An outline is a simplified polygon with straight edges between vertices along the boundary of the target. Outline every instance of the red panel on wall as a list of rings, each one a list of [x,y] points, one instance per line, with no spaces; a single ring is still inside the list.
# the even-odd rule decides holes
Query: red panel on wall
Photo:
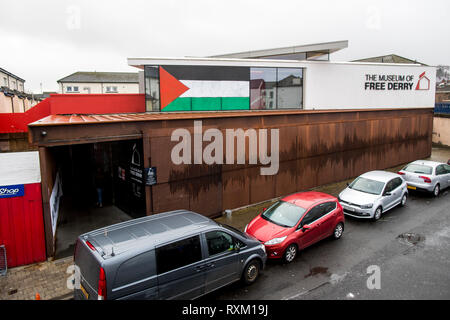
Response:
[[[34,263],[46,260],[45,240],[41,192],[41,183],[25,184],[25,193],[23,197],[5,198],[0,199],[0,244],[4,244],[6,248],[7,254],[8,267],[12,267]]]
[[[8,113],[0,114],[0,133],[28,132],[28,124],[34,122],[50,115],[67,114],[103,114],[126,113],[140,113],[145,112],[145,94],[52,94],[52,95],[27,111],[23,113]]]

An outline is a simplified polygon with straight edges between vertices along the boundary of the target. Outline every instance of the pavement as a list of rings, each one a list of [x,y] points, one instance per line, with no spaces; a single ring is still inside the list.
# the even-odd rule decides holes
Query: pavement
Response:
[[[325,240],[308,248],[291,264],[285,265],[269,262],[259,281],[247,288],[235,283],[209,295],[204,299],[345,299],[349,297],[368,299],[435,298],[450,299],[450,260],[448,254],[450,247],[450,211],[448,207],[450,196],[448,189],[437,200],[425,195],[411,195],[405,208],[394,208],[375,224],[348,218],[343,238],[336,242]],[[69,277],[68,269],[73,263],[72,257],[8,269],[7,276],[0,276],[0,300],[34,300],[37,292],[42,300],[59,300],[72,298],[72,290],[68,289],[66,284]],[[276,200],[265,202],[234,210],[229,214],[215,220],[242,230],[251,219]],[[379,265],[383,273],[383,291],[366,291],[367,265]],[[321,191],[336,196],[352,179],[315,188],[312,190]],[[450,157],[450,149],[433,147],[431,160],[446,162]],[[399,236],[408,233],[420,235],[416,245],[402,240]],[[386,169],[393,172],[398,171],[402,166]],[[414,212],[425,213],[420,215],[413,215]]]

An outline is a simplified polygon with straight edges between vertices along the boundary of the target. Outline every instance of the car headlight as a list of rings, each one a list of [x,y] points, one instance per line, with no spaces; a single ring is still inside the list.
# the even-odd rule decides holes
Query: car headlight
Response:
[[[284,241],[287,237],[288,236],[283,236],[285,237],[275,238],[274,238],[270,240],[265,242],[265,245],[273,245],[278,244]]]
[[[365,205],[361,205],[361,208],[364,209],[369,209],[373,207],[373,204],[367,204]]]
[[[261,244],[261,248],[264,252],[265,254],[266,252],[265,245],[263,244]]]

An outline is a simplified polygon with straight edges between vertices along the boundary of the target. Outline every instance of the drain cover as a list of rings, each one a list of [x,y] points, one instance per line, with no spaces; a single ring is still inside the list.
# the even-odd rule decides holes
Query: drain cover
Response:
[[[406,242],[410,244],[416,245],[420,242],[422,242],[425,240],[425,236],[419,234],[413,233],[405,233],[401,234],[396,238],[404,242]]]

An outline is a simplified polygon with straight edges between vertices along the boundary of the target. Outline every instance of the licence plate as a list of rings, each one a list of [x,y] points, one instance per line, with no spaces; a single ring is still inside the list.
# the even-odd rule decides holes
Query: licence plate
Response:
[[[412,190],[416,190],[416,187],[412,186],[407,186],[407,188]]]
[[[351,207],[346,206],[345,209],[349,210],[347,211],[355,212],[355,209]]]
[[[80,289],[87,300],[89,297],[89,295],[85,288],[80,284]]]

